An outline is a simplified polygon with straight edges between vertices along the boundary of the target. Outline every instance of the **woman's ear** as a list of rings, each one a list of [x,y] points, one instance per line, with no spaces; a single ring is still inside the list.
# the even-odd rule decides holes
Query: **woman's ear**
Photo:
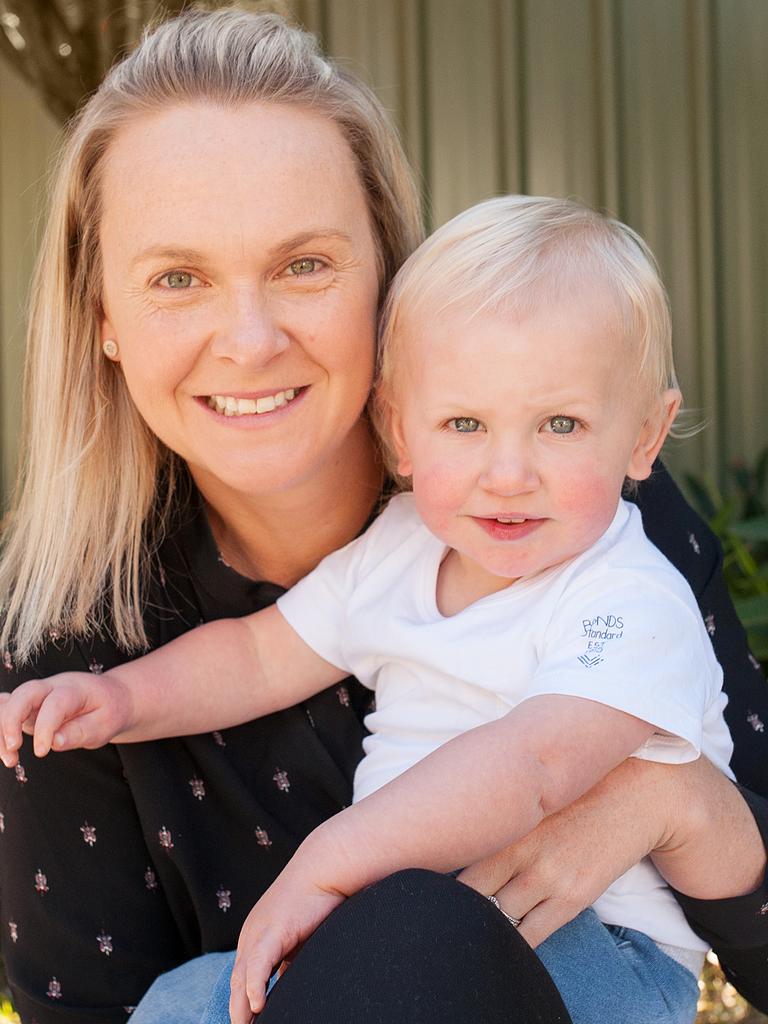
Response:
[[[412,475],[412,465],[405,439],[400,411],[394,404],[388,401],[388,410],[387,414],[388,426],[391,441],[397,456],[396,472],[402,477],[408,477]]]
[[[678,389],[670,388],[661,395],[655,410],[651,412],[642,426],[625,474],[629,478],[637,481],[647,479],[651,472],[653,464],[661,449],[680,407],[682,396]]]

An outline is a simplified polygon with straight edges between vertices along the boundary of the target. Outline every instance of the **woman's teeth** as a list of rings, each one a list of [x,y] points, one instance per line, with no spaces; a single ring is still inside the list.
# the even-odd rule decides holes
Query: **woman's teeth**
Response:
[[[256,415],[273,411],[293,400],[299,390],[291,388],[274,394],[253,399],[241,399],[230,396],[212,395],[207,399],[207,405],[212,409],[226,416]]]

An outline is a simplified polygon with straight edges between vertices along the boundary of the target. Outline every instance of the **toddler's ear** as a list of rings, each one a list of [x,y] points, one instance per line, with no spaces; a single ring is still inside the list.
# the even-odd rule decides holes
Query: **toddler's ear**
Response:
[[[678,389],[667,389],[659,398],[657,406],[644,422],[628,465],[626,476],[637,481],[646,479],[650,474],[654,462],[660,451],[679,409],[682,397]]]
[[[400,412],[393,404],[388,402],[387,418],[390,437],[397,456],[397,463],[396,470],[399,476],[408,477],[412,475],[412,463],[405,440]]]

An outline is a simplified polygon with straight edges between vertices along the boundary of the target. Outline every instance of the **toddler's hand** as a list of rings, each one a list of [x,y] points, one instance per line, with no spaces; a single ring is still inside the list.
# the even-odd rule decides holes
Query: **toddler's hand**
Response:
[[[231,985],[230,1016],[232,1024],[250,1024],[253,1013],[258,1013],[264,1008],[266,986],[275,969],[295,951],[314,931],[318,926],[345,898],[342,894],[323,890],[309,880],[297,879],[294,860],[272,885],[251,911],[241,931]]]
[[[0,758],[8,768],[18,764],[18,750],[21,745],[23,732],[33,735],[35,756],[43,757],[51,750],[62,751],[80,747],[91,749],[104,745],[125,729],[129,721],[130,701],[128,690],[108,674],[98,675],[72,671],[42,680],[32,680],[17,687],[12,693],[0,695]]]

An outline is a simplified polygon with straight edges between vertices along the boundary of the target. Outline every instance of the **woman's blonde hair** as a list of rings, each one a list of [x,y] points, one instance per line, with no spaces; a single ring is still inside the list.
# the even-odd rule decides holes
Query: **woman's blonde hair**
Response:
[[[509,195],[489,199],[466,210],[442,226],[415,251],[396,274],[380,318],[379,351],[374,406],[374,416],[388,466],[395,473],[396,456],[388,438],[389,413],[396,396],[412,319],[425,309],[433,316],[455,307],[471,318],[488,312],[526,316],[556,299],[576,298],[586,289],[604,286],[615,302],[621,335],[634,346],[635,356],[627,370],[652,397],[677,386],[672,349],[672,326],[667,296],[654,256],[642,238],[627,225],[570,199]]]
[[[397,268],[422,238],[419,201],[410,170],[395,132],[378,100],[364,84],[336,67],[319,52],[315,38],[275,15],[228,10],[210,13],[190,12],[147,32],[135,52],[113,68],[70,126],[56,169],[50,213],[33,282],[25,378],[25,418],[19,476],[4,531],[0,568],[1,650],[24,662],[53,630],[80,636],[108,629],[122,648],[135,651],[147,645],[141,606],[155,551],[164,531],[181,473],[179,460],[149,430],[133,406],[119,369],[103,357],[99,340],[102,280],[98,235],[101,208],[100,173],[110,142],[129,120],[180,103],[211,102],[232,106],[257,101],[304,105],[329,118],[340,128],[355,158],[377,243],[382,295]]]

